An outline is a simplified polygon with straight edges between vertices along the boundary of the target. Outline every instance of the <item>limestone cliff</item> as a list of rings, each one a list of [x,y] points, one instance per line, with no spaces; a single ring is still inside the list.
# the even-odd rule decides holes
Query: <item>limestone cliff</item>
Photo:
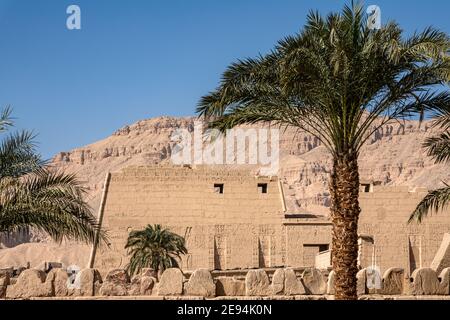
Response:
[[[107,171],[114,171],[132,165],[140,165],[170,162],[170,157],[174,144],[170,138],[175,129],[184,128],[193,131],[195,118],[160,117],[138,122],[120,129],[111,136],[93,144],[56,155],[52,161],[55,166],[77,174],[89,189],[91,202],[94,208],[97,207],[104,176]],[[442,180],[450,180],[450,171],[446,166],[436,165],[426,155],[421,146],[425,138],[437,132],[427,122],[420,124],[415,121],[407,121],[383,127],[372,135],[361,153],[360,164],[361,178],[365,180],[374,180],[381,181],[383,185],[402,185],[427,187],[431,189],[439,186]],[[327,189],[328,176],[330,172],[330,157],[327,151],[316,137],[290,129],[280,133],[280,151],[281,155],[279,175],[284,181],[289,212],[310,212],[326,214],[330,201]]]

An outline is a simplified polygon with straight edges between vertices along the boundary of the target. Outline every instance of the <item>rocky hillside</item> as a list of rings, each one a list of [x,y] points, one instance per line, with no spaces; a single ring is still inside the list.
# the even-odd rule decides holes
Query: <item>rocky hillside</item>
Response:
[[[170,162],[170,156],[175,143],[171,139],[172,132],[179,128],[186,128],[191,132],[194,127],[194,118],[159,117],[138,122],[120,129],[108,138],[74,150],[60,153],[54,157],[53,163],[56,167],[77,173],[89,189],[91,202],[94,208],[97,207],[104,177],[107,171],[114,171],[130,165],[140,165]],[[447,167],[435,164],[427,157],[421,147],[424,139],[437,132],[426,121],[420,125],[413,120],[403,123],[395,123],[378,130],[368,141],[361,154],[360,166],[362,179],[380,181],[385,185],[407,185],[415,187],[437,188],[443,180],[450,180],[450,171]],[[280,151],[281,155],[279,175],[284,181],[288,205],[291,212],[312,212],[318,214],[326,214],[329,203],[329,195],[327,191],[327,183],[330,170],[330,157],[325,149],[316,138],[308,134],[298,133],[294,130],[282,131],[280,135]]]

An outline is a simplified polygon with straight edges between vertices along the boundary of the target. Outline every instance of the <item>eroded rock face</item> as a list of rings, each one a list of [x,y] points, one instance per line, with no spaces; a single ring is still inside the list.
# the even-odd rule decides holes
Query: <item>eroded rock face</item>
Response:
[[[176,268],[172,268],[165,270],[161,277],[157,287],[158,287],[158,296],[168,296],[181,295],[183,292],[183,281],[184,277],[180,269]]]
[[[52,288],[50,283],[45,283],[46,275],[42,270],[29,269],[22,272],[19,276],[16,283],[7,287],[6,296],[9,299],[26,299],[34,297],[48,297],[52,296]]]
[[[271,291],[270,288],[270,282],[266,272],[260,269],[261,270],[251,270],[247,273],[245,281],[246,289],[246,295],[251,296],[265,296],[269,295]]]
[[[52,269],[47,275],[46,279],[46,283],[49,283],[52,289],[52,295],[58,297],[63,297],[69,295],[68,280],[69,278],[67,272],[62,269],[58,268],[56,269]]]
[[[441,289],[440,282],[436,273],[433,269],[429,268],[421,268],[416,270],[411,274],[412,282],[412,290],[411,295],[436,295],[441,294]]]
[[[404,273],[404,269],[400,268],[391,268],[385,271],[383,278],[383,291],[382,289],[383,294],[388,295],[398,295],[403,293]]]
[[[194,271],[189,280],[185,286],[185,294],[189,296],[197,296],[210,297],[214,297],[216,293],[216,287],[210,272],[208,269],[199,269]]]
[[[128,291],[130,284],[130,279],[126,271],[122,269],[114,269],[109,271],[105,279],[105,281],[102,285],[100,289],[100,295],[105,296],[128,296]],[[135,282],[140,280],[135,280]]]
[[[307,268],[303,273],[302,278],[306,291],[307,294],[318,295],[326,294],[327,288],[327,283],[326,279],[322,273],[321,272],[321,271],[315,268]]]

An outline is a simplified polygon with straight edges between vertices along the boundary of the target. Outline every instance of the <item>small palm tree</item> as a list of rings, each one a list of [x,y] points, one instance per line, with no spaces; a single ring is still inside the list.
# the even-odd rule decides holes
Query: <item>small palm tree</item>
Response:
[[[32,227],[45,232],[60,243],[64,239],[81,241],[92,244],[98,231],[101,240],[106,240],[106,234],[100,230],[96,219],[91,212],[90,208],[84,200],[85,191],[74,175],[66,174],[52,170],[36,153],[33,134],[27,131],[11,134],[2,140],[0,144],[0,234],[7,234]],[[4,132],[13,125],[11,118],[11,108],[7,107],[0,113],[0,132]]]
[[[435,110],[435,116],[436,118],[433,123],[433,126],[441,128],[443,131],[441,134],[427,139],[424,144],[424,148],[426,148],[428,155],[434,159],[436,163],[445,163],[450,164],[450,105],[447,104],[441,108]],[[409,222],[416,221],[420,222],[432,211],[437,212],[446,208],[450,203],[450,185],[444,182],[444,187],[429,192],[425,197],[418,205],[410,217]]]
[[[131,257],[127,269],[130,275],[137,274],[144,268],[152,268],[157,274],[169,268],[178,268],[181,255],[187,254],[187,250],[185,246],[185,239],[182,237],[164,228],[160,225],[148,225],[145,229],[136,231],[131,231],[128,238],[125,248]]]
[[[269,54],[250,59],[240,60],[228,67],[218,88],[200,100],[197,113],[208,121],[209,127],[224,132],[236,126],[264,122],[286,127],[293,127],[316,136],[332,155],[332,171],[329,185],[331,198],[332,242],[332,263],[335,274],[336,299],[356,299],[358,239],[358,221],[360,212],[358,159],[365,142],[381,127],[393,121],[398,121],[429,108],[439,107],[450,104],[450,94],[446,83],[450,79],[449,38],[444,32],[431,28],[407,38],[403,37],[401,28],[394,22],[387,23],[379,30],[370,30],[367,25],[367,16],[360,2],[345,7],[341,13],[331,13],[325,19],[318,12],[311,12],[308,16],[306,25],[300,33],[281,40]]]

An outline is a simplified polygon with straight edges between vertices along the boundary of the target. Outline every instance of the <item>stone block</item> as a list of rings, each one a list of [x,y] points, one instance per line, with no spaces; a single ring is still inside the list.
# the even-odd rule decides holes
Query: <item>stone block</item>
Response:
[[[171,268],[164,271],[161,277],[157,287],[158,295],[161,296],[172,296],[181,295],[183,292],[183,281],[184,277],[180,269],[176,268]]]
[[[210,297],[214,297],[216,293],[216,287],[210,272],[208,269],[198,269],[193,272],[189,280],[185,285],[185,294],[189,296],[197,296]]]
[[[366,282],[366,269],[359,270],[356,276],[357,278],[357,296],[364,295],[367,293]]]
[[[404,269],[400,268],[391,268],[387,270],[386,270],[383,276],[382,283],[382,291],[384,295],[399,295],[403,293],[404,273]]]
[[[272,279],[271,290],[273,295],[284,295],[285,275],[285,270],[283,269],[277,269],[273,275]]]
[[[4,299],[6,296],[6,294],[7,286],[10,285],[10,274],[9,272],[5,272],[1,273],[0,271],[0,299]]]
[[[102,279],[100,274],[97,269],[93,269],[87,268],[88,269],[83,269],[76,275],[75,284],[76,289],[74,294],[77,296],[95,296],[99,294],[100,289],[102,285]]]
[[[440,282],[436,273],[433,269],[429,268],[421,268],[414,271],[411,276],[412,281],[411,294],[414,295],[438,295],[440,292]]]
[[[49,273],[47,274],[46,281],[51,286],[52,290],[52,295],[58,297],[64,297],[68,295],[69,291],[68,287],[69,283],[68,282],[69,278],[67,273],[65,270],[57,268],[58,269],[51,269]]]
[[[220,277],[216,279],[216,296],[245,296],[246,291],[245,288],[245,281],[229,277]]]
[[[156,278],[148,276],[143,276],[141,277],[140,290],[140,295],[145,296],[150,296],[153,294],[153,290],[157,282]]]
[[[131,282],[130,287],[128,291],[128,295],[131,296],[139,296],[141,293],[141,275],[136,275],[131,278]]]
[[[52,288],[50,284],[45,282],[46,275],[42,270],[28,269],[20,274],[18,278],[16,284],[7,286],[6,294],[6,298],[11,299],[26,299],[34,297],[52,297]]]
[[[307,293],[304,286],[300,279],[298,279],[296,275],[294,270],[290,268],[288,268],[284,270],[285,281],[284,282],[284,294],[287,296],[303,295]]]
[[[447,268],[443,269],[439,276],[440,284],[440,294],[445,295],[450,295],[450,268]]]
[[[270,295],[270,282],[266,272],[261,269],[257,270],[252,270],[248,271],[245,279],[246,291],[246,296],[265,296]]]
[[[302,276],[302,280],[307,294],[316,295],[321,295],[326,294],[327,290],[327,282],[324,276],[321,271],[315,268],[308,268],[304,270]]]
[[[330,295],[335,295],[335,272],[333,271],[331,271],[328,276],[327,285],[327,294]]]
[[[100,291],[100,295],[105,296],[128,296],[128,290],[130,286],[130,279],[126,271],[122,269],[114,269],[109,271],[105,279],[105,281],[102,285]],[[138,279],[139,283],[141,281]]]

